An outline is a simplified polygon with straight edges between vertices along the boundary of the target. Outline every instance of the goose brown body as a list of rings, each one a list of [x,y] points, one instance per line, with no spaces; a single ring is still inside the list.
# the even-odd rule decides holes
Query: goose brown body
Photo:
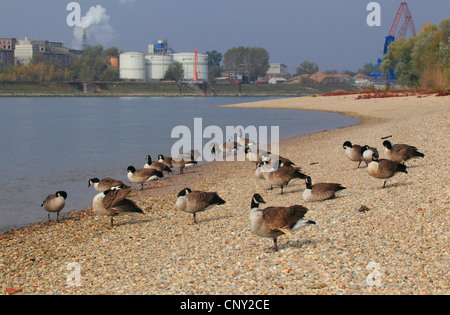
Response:
[[[422,159],[425,155],[418,151],[417,147],[405,144],[391,144],[391,142],[386,140],[382,143],[385,148],[385,152],[387,159],[398,162],[403,164],[407,161],[414,158],[419,158],[420,156]]]
[[[113,217],[126,214],[133,213],[139,213],[143,214],[143,211],[132,201],[126,198],[130,193],[132,189],[122,189],[118,190],[109,190],[100,193],[95,196],[93,200],[93,208],[94,212],[98,215],[107,216],[111,217],[111,226],[113,226]]]
[[[272,186],[276,186],[281,187],[281,194],[283,194],[283,187],[296,180],[301,179],[305,179],[306,175],[302,173],[298,167],[293,167],[289,165],[285,165],[280,159],[275,165],[275,169],[278,165],[278,168],[273,170],[266,173],[266,179],[268,183]]]
[[[179,210],[189,213],[192,213],[194,217],[194,223],[196,223],[196,213],[205,211],[216,205],[221,205],[226,203],[222,198],[220,198],[216,192],[194,191],[188,188],[186,188],[179,192],[177,198],[176,205]]]
[[[321,201],[334,198],[338,192],[347,188],[338,183],[317,183],[312,186],[311,177],[308,176],[306,179],[306,188],[303,193],[302,197],[304,201],[309,202]]]
[[[255,194],[252,199],[250,217],[250,229],[254,234],[259,236],[273,239],[275,252],[278,250],[277,241],[278,237],[284,234],[288,234],[301,228],[308,225],[315,224],[315,221],[310,221],[304,218],[308,210],[308,209],[300,205],[295,205],[287,207],[268,207],[264,209],[259,209],[259,203],[266,203],[259,194]]]
[[[369,164],[367,169],[367,173],[371,176],[378,179],[384,179],[384,183],[382,188],[385,188],[386,180],[392,177],[399,172],[407,173],[406,166],[398,162],[385,159],[381,159],[373,158],[373,161]]]

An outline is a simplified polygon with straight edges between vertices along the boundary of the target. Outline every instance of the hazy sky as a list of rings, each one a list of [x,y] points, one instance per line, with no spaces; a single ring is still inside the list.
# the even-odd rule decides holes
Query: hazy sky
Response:
[[[92,6],[101,5],[110,18],[95,30],[88,30],[90,45],[102,42],[106,47],[115,46],[125,51],[147,51],[147,45],[161,38],[167,37],[170,47],[177,52],[193,51],[196,47],[201,53],[211,50],[217,50],[223,54],[230,48],[237,46],[255,46],[267,49],[270,55],[270,62],[287,64],[289,72],[294,73],[297,66],[304,60],[316,62],[322,70],[356,70],[369,62],[375,63],[382,53],[385,37],[388,34],[401,1],[385,0],[376,1],[381,5],[381,26],[369,27],[365,21],[369,13],[365,8],[372,0],[178,0],[78,0],[81,7],[81,16],[85,15]],[[73,27],[68,26],[66,20],[70,12],[65,9],[70,0],[0,0],[0,37],[30,38],[64,41],[66,46],[72,47],[76,44]],[[418,33],[426,22],[436,23],[450,16],[450,0],[408,0],[408,4]]]

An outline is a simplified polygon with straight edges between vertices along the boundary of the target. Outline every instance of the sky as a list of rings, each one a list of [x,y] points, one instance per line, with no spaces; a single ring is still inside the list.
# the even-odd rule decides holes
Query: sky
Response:
[[[374,1],[368,0],[186,0],[38,0],[0,0],[0,38],[13,37],[19,39],[26,37],[42,40],[63,41],[66,47],[75,47],[79,44],[79,28],[68,25],[67,18],[74,10],[67,11],[67,5],[72,2],[80,4],[80,17],[87,17],[91,7],[96,7],[102,16],[97,25],[88,29],[89,45],[101,44],[107,47],[115,46],[125,52],[130,51],[147,52],[147,45],[166,37],[170,47],[176,52],[193,52],[196,48],[201,54],[214,49],[223,54],[230,48],[239,46],[262,47],[269,52],[271,63],[282,63],[288,66],[290,74],[305,60],[318,63],[320,70],[356,71],[367,63],[375,63],[382,54],[385,38],[388,34],[401,1],[385,0]],[[417,33],[427,21],[436,24],[450,16],[450,0],[408,0],[408,6],[413,18]],[[366,20],[371,11],[367,11],[367,5],[373,1],[380,5],[381,26],[369,26]]]

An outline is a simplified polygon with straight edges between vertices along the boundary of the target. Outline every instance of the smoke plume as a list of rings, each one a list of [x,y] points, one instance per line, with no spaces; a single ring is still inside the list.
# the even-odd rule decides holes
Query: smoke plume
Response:
[[[88,11],[85,16],[81,17],[81,27],[75,27],[73,33],[75,40],[74,46],[77,48],[82,48],[83,33],[83,29],[86,29],[88,43],[92,45],[99,44],[105,46],[113,40],[115,32],[109,23],[109,15],[106,14],[106,9],[100,5],[92,6]]]

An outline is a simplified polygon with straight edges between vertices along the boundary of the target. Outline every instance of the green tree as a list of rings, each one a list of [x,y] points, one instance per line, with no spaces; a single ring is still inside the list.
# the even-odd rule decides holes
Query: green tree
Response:
[[[403,39],[398,40],[390,44],[387,54],[383,57],[383,61],[380,67],[382,71],[386,73],[390,68],[394,68],[399,81],[410,86],[423,86],[431,88],[442,88],[450,85],[449,47],[448,46],[449,39],[443,36],[450,33],[450,23],[447,19],[439,23],[439,27],[430,23],[425,24],[421,31],[413,38],[407,40]]]
[[[449,18],[442,20],[439,24],[439,29],[441,33],[444,40],[445,44],[448,44],[450,36],[450,18]]]
[[[70,65],[69,69],[73,72],[74,79],[78,80],[97,81],[114,81],[119,80],[118,69],[111,69],[109,59],[111,56],[118,57],[120,53],[116,47],[111,47],[105,50],[102,45],[91,46],[89,45],[83,49],[83,55]]]
[[[226,70],[233,70],[242,72],[249,80],[255,80],[259,77],[262,77],[266,75],[269,68],[269,54],[267,50],[263,48],[255,47],[241,47],[234,47],[228,50],[224,55],[223,63]]]
[[[380,70],[384,73],[387,74],[391,68],[394,69],[398,79],[402,83],[411,86],[418,86],[420,83],[420,75],[417,71],[412,62],[412,50],[414,46],[414,38],[408,39],[410,40],[400,39],[390,44],[388,51],[383,58],[383,62],[380,66]]]
[[[295,75],[309,74],[313,74],[319,71],[319,67],[316,63],[308,61],[304,61],[297,67]]]
[[[168,68],[164,76],[164,79],[167,80],[179,81],[183,79],[184,73],[183,67],[181,63],[177,62],[175,64],[171,64]]]
[[[207,51],[206,54],[208,55],[209,61],[209,67],[220,66],[223,57],[221,53],[220,53],[215,50],[211,50],[213,51]]]

